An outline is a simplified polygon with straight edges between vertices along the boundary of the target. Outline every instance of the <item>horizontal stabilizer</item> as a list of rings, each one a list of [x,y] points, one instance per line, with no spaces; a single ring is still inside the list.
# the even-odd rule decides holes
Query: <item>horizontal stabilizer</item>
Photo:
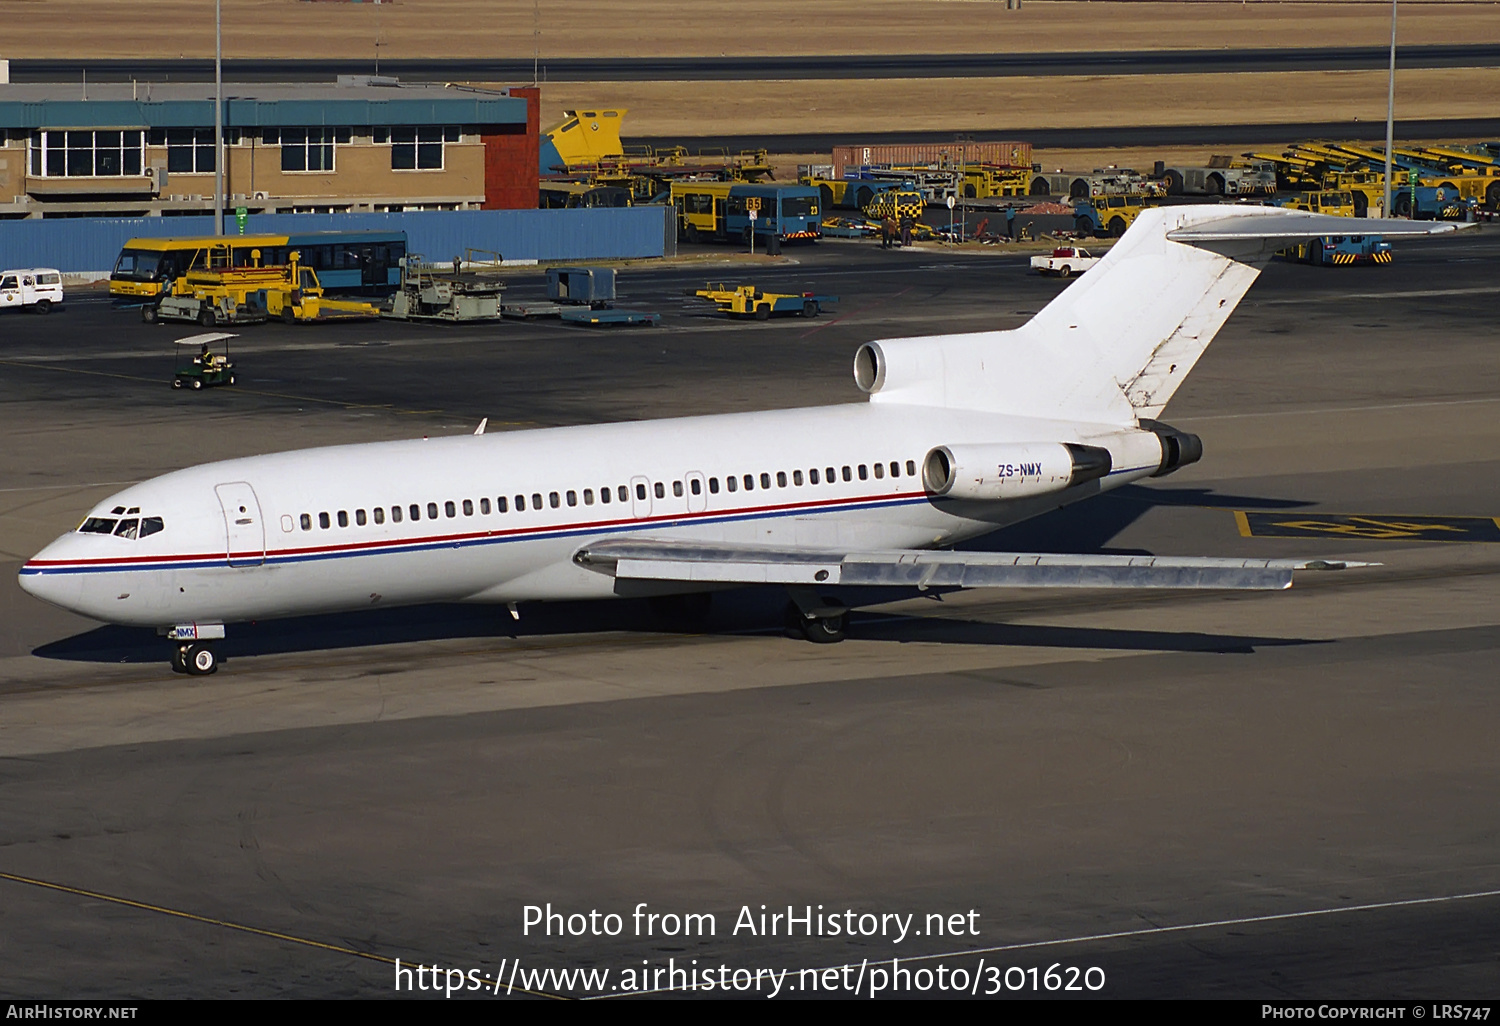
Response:
[[[702,583],[933,587],[1054,587],[1276,590],[1290,587],[1294,570],[1339,570],[1375,564],[1296,560],[1032,553],[1002,553],[913,550],[844,551],[644,541],[617,541],[592,544],[574,556],[579,564],[624,579]]]
[[[1284,248],[1295,243],[1330,236],[1375,236],[1388,237],[1433,235],[1476,226],[1463,223],[1393,219],[1353,218],[1273,208],[1249,212],[1237,211],[1236,216],[1199,221],[1167,231],[1166,236],[1171,241],[1196,245],[1207,242],[1229,242],[1249,240],[1264,240],[1275,243],[1274,249]]]

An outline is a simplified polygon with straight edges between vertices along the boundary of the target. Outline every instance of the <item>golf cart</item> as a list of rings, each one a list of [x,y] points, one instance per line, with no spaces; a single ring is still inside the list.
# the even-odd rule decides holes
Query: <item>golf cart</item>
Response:
[[[228,340],[238,336],[227,333],[205,333],[175,340],[176,364],[172,385],[174,389],[186,388],[197,390],[204,388],[235,383],[234,364],[230,361]]]

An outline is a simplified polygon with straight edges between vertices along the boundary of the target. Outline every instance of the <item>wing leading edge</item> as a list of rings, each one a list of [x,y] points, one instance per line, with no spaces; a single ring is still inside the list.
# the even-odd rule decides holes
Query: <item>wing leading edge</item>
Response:
[[[1294,570],[1338,570],[1379,564],[1298,560],[902,550],[848,551],[622,540],[595,543],[576,553],[576,563],[623,580],[701,583],[931,587],[1036,587],[1279,590],[1290,587]]]

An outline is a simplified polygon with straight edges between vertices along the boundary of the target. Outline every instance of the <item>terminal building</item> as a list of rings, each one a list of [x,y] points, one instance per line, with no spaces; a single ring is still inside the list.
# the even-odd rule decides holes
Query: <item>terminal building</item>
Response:
[[[423,210],[533,209],[538,206],[539,90],[534,87],[489,90],[437,85],[405,85],[392,78],[342,75],[336,84],[225,84],[224,89],[225,211],[245,208],[250,213],[324,213]],[[215,188],[214,93],[212,84],[113,83],[109,84],[0,84],[0,218],[211,214]]]

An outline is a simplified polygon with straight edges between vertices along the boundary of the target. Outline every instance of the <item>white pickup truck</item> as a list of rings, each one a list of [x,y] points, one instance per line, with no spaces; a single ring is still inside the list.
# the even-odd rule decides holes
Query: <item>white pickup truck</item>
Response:
[[[63,289],[60,271],[50,268],[29,268],[0,271],[0,310],[31,306],[39,313],[48,313],[54,304],[59,305],[63,302]]]
[[[1058,247],[1049,255],[1032,256],[1030,263],[1030,268],[1044,275],[1055,275],[1065,279],[1075,274],[1079,274],[1098,263],[1101,257],[1092,256],[1087,250],[1075,247]]]

